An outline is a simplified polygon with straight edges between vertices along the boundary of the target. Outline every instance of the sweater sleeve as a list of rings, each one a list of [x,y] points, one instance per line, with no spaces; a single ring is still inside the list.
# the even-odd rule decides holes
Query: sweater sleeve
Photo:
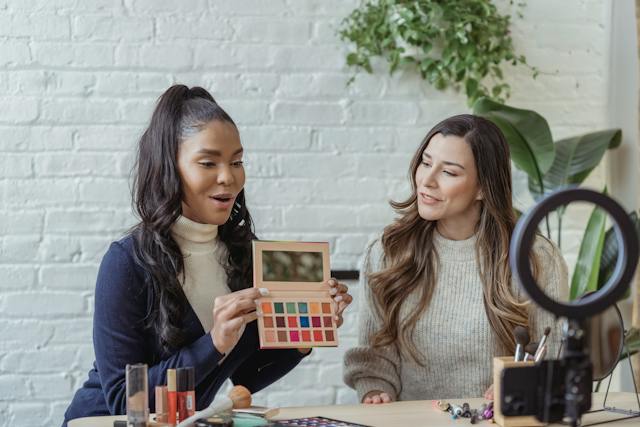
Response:
[[[303,354],[295,349],[268,349],[264,350],[258,350],[248,359],[235,370],[231,377],[232,382],[237,385],[242,385],[247,387],[253,394],[273,383],[285,375],[290,371],[305,357],[311,353]]]
[[[107,406],[111,414],[126,414],[125,368],[126,364],[145,363],[154,359],[153,348],[148,331],[143,326],[147,308],[146,294],[141,280],[134,270],[134,262],[131,255],[117,241],[110,246],[103,259],[99,271],[96,286],[93,335],[96,363]],[[222,356],[215,348],[209,333],[203,336],[156,364],[148,367],[148,383],[150,391],[157,385],[165,385],[167,369],[188,366],[195,367],[196,385],[215,369]],[[153,407],[154,394],[150,392],[150,406]]]
[[[568,268],[563,256],[557,247],[551,241],[539,236],[534,245],[534,252],[537,256],[539,266],[537,283],[546,295],[556,301],[568,302]],[[546,327],[551,327],[551,332],[547,342],[548,346],[546,358],[556,358],[562,336],[561,321],[551,313],[538,306],[532,301],[530,308],[530,322],[531,340],[539,342],[542,337]]]
[[[370,245],[365,257],[360,273],[359,293],[360,297],[359,306],[359,337],[357,346],[347,351],[344,358],[344,381],[350,387],[356,389],[360,402],[369,391],[378,390],[387,393],[393,400],[397,400],[401,390],[400,369],[400,357],[396,345],[375,348],[370,345],[370,337],[382,327],[382,321],[375,309],[373,296],[368,281],[368,275],[379,269],[382,256],[382,250],[379,240]]]

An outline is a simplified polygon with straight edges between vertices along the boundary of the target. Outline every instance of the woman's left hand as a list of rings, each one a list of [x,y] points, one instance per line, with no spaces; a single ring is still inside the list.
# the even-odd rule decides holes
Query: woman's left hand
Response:
[[[337,310],[335,315],[335,319],[337,327],[341,326],[343,322],[343,318],[342,314],[345,309],[353,300],[352,296],[348,292],[348,287],[334,278],[331,278],[328,282],[330,289],[330,293],[337,307]]]

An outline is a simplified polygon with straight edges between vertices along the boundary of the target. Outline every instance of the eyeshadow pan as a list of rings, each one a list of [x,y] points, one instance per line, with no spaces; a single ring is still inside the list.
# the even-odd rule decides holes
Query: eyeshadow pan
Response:
[[[277,316],[279,317],[276,317],[276,323],[277,327],[282,328],[286,327],[285,326],[285,318],[281,316]]]
[[[321,342],[323,341],[323,335],[321,330],[315,330],[313,331],[314,341]]]
[[[267,302],[263,302],[261,305],[262,308],[262,312],[265,314],[269,314],[273,313],[272,307],[271,303]]]
[[[302,340],[303,341],[307,342],[311,341],[311,334],[309,330],[303,330],[302,332],[301,330]]]
[[[287,342],[287,336],[286,331],[279,331],[277,332],[278,336],[278,341],[281,342]]]
[[[298,326],[297,323],[297,317],[293,316],[289,316],[288,319],[288,325],[290,328],[294,328]]]
[[[287,302],[286,305],[287,313],[291,314],[295,314],[296,312],[296,304],[291,302]]]
[[[334,335],[332,330],[326,330],[325,332],[325,336],[327,341],[334,341]]]
[[[271,317],[265,317],[263,318],[264,324],[264,326],[268,328],[272,328],[274,324],[273,322],[273,318]]]
[[[300,302],[299,304],[298,302],[298,307],[299,313],[300,313],[304,314],[308,312],[307,309],[307,303]]]
[[[321,318],[319,317],[314,316],[313,318],[312,316],[312,326],[315,327],[321,327]]]
[[[323,319],[324,327],[330,327],[332,326],[331,317],[329,316],[324,316]]]
[[[330,314],[331,312],[331,310],[330,303],[322,303],[322,312],[326,314]]]
[[[298,331],[290,331],[290,337],[292,342],[299,342],[299,335]]]
[[[283,303],[274,303],[274,305],[275,313],[281,314],[279,313],[284,313],[284,310]]]
[[[310,327],[309,326],[309,318],[306,316],[301,316],[300,319],[300,326],[306,328]]]
[[[320,309],[320,303],[314,302],[309,303],[311,315],[312,314],[318,314],[321,312]]]
[[[276,342],[276,340],[275,331],[271,330],[266,330],[265,333],[265,337],[268,343],[269,342]]]

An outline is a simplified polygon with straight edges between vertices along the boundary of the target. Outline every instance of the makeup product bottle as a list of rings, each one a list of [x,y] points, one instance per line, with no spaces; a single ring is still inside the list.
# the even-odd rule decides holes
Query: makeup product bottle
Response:
[[[155,411],[156,421],[160,423],[168,423],[168,405],[167,386],[155,386]]]
[[[131,365],[127,364],[125,370],[126,390],[127,422],[129,427],[147,427],[149,418],[148,399],[147,364],[137,364]]]
[[[178,412],[178,422],[180,422],[195,414],[195,375],[194,368],[190,367],[185,368],[178,368],[176,372],[177,380],[177,390]]]
[[[167,398],[168,402],[167,409],[167,419],[168,423],[172,425],[176,425],[177,421],[176,415],[177,413],[177,400],[176,377],[176,369],[167,369]]]

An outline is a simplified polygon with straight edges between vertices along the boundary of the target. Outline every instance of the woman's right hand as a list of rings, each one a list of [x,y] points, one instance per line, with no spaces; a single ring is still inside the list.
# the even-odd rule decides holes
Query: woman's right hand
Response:
[[[362,403],[367,404],[374,404],[389,403],[392,401],[390,397],[387,393],[378,390],[374,390],[367,393],[363,398]]]
[[[213,317],[213,327],[210,332],[215,347],[221,354],[228,354],[236,345],[245,329],[245,325],[257,319],[256,306],[256,300],[268,294],[268,290],[263,288],[258,288],[252,287],[214,298]]]

